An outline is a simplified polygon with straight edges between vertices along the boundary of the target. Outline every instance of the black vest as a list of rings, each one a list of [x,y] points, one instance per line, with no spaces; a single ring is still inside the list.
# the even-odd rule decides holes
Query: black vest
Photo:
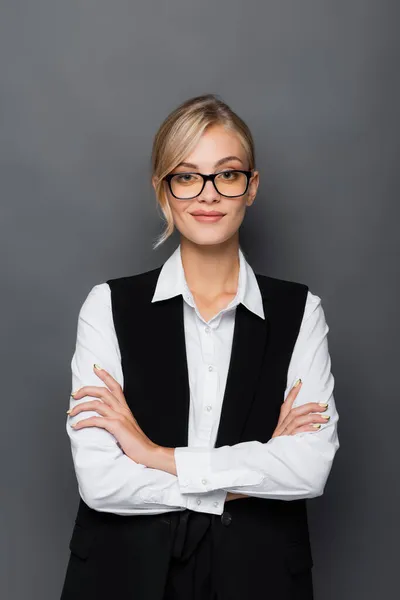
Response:
[[[125,397],[136,419],[152,441],[167,447],[187,446],[190,394],[185,345],[182,296],[151,303],[161,267],[144,273],[108,280],[111,291],[113,318],[121,353]],[[237,306],[231,357],[217,438],[215,447],[253,440],[267,443],[277,424],[287,382],[288,367],[304,313],[308,287],[304,284],[256,274],[263,301],[265,321],[241,304]],[[312,598],[310,589],[295,597],[295,583],[309,575],[313,562],[309,536],[306,500],[279,500],[250,497],[225,503],[225,519],[213,514],[216,547],[215,566],[223,579],[227,599],[262,597],[286,600]],[[171,547],[168,514],[124,516],[92,510],[81,498],[70,546],[71,554],[61,600],[116,598],[138,600],[161,600]]]

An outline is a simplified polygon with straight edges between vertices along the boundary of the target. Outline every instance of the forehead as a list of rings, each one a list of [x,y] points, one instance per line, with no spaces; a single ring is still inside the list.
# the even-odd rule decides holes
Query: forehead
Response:
[[[246,152],[237,133],[226,129],[222,126],[219,125],[210,127],[204,132],[195,148],[186,156],[184,160],[191,163],[206,167],[213,167],[218,160],[227,156],[237,156],[243,163],[247,161],[247,157]],[[238,160],[231,162],[241,165]]]

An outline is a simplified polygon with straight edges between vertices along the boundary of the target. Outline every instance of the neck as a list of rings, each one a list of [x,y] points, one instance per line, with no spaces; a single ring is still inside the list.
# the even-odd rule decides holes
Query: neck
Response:
[[[210,245],[199,245],[192,242],[182,236],[180,241],[182,262],[186,280],[191,293],[214,298],[222,294],[236,294],[238,282],[239,266],[239,238],[238,233],[229,239],[220,244]]]

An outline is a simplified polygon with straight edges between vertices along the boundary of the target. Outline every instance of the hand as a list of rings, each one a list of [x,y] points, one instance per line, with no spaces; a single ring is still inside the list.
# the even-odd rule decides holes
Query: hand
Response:
[[[100,416],[94,416],[83,419],[73,425],[74,430],[78,430],[84,427],[101,427],[110,432],[116,439],[120,447],[126,455],[136,462],[148,466],[146,463],[151,455],[158,446],[149,439],[140,427],[129,408],[120,385],[106,370],[94,367],[95,374],[108,386],[85,386],[70,395],[76,400],[88,396],[94,396],[100,400],[89,400],[73,407],[68,413],[71,418],[83,411],[96,411]]]
[[[322,411],[327,409],[327,405],[321,404],[314,402],[309,403],[293,408],[292,407],[295,399],[300,391],[302,384],[301,380],[299,380],[300,383],[292,388],[281,407],[278,424],[271,438],[286,435],[294,435],[299,432],[306,431],[318,431],[319,428],[313,427],[313,423],[326,423],[329,417],[318,414],[314,411]]]

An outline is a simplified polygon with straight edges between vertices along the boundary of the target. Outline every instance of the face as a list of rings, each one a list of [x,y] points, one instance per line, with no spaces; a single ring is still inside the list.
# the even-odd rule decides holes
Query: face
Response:
[[[164,181],[168,200],[172,211],[175,225],[182,235],[193,243],[201,245],[210,245],[221,244],[236,234],[245,216],[246,208],[254,202],[257,191],[259,179],[258,171],[255,171],[249,182],[249,187],[244,195],[230,198],[222,195],[218,192],[211,181],[207,181],[200,195],[192,199],[179,200],[172,194],[166,181]],[[235,132],[225,130],[221,125],[209,127],[203,135],[195,148],[172,173],[181,173],[198,172],[203,174],[222,173],[221,180],[227,185],[225,180],[234,177],[225,172],[236,169],[250,170],[245,150]],[[207,213],[218,213],[216,217],[199,216],[200,212]]]

